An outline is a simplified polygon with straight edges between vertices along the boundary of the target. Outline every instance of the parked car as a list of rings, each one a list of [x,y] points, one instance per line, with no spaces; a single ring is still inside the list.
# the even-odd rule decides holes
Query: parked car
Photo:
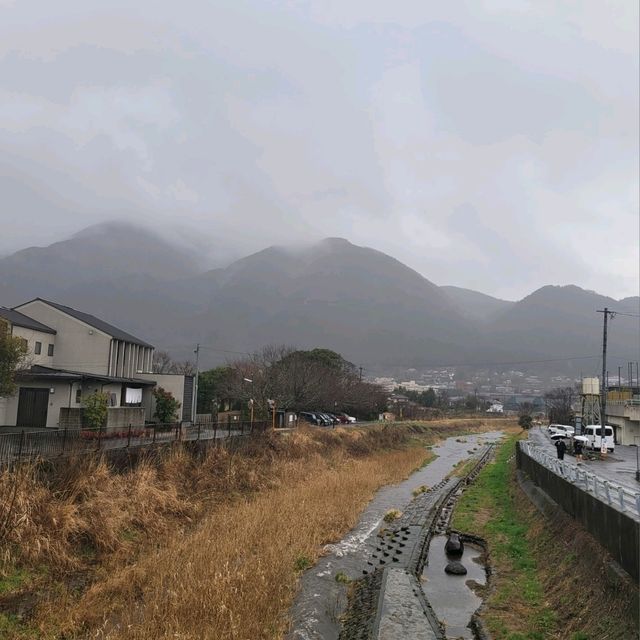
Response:
[[[325,427],[326,426],[333,426],[334,424],[333,419],[327,414],[323,412],[316,412],[316,413],[323,422]]]
[[[343,412],[337,415],[341,418],[341,422],[350,424],[356,422],[356,418],[349,415]]]
[[[573,435],[575,431],[574,427],[568,425],[556,424],[550,424],[549,427],[549,432],[550,436],[560,433],[567,437]]]
[[[601,439],[602,429],[601,425],[586,425],[583,431],[583,435],[587,437],[586,447],[592,450],[601,450]],[[614,431],[613,426],[605,425],[605,443],[608,451],[613,452],[615,447],[614,436]]]
[[[298,415],[299,420],[306,422],[313,425],[319,426],[323,426],[323,420],[313,412],[299,412]]]

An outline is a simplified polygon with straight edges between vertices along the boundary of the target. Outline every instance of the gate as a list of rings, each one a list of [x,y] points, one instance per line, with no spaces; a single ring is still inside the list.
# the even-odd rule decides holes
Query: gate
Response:
[[[19,396],[17,420],[17,426],[22,427],[46,427],[49,396],[49,388],[20,388],[19,392]]]

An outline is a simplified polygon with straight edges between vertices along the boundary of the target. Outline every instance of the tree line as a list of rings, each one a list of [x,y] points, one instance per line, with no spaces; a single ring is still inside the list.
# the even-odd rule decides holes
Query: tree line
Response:
[[[326,349],[301,350],[286,346],[267,347],[252,355],[200,373],[198,389],[198,413],[211,413],[224,401],[230,409],[246,411],[252,400],[256,419],[268,417],[269,401],[273,401],[278,409],[289,410],[297,412],[307,410],[342,411],[355,414],[362,418],[376,417],[386,407],[387,395],[382,387],[362,380],[356,367],[334,351]]]

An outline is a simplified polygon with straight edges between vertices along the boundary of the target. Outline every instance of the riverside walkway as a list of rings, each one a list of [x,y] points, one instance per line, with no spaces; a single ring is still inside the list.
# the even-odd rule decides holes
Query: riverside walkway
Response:
[[[613,453],[609,454],[603,461],[599,459],[578,461],[571,455],[565,454],[565,460],[557,460],[556,449],[545,428],[535,428],[530,430],[529,439],[525,445],[529,453],[551,470],[609,505],[626,513],[636,520],[640,520],[640,483],[635,479],[636,467],[636,447],[618,445]]]

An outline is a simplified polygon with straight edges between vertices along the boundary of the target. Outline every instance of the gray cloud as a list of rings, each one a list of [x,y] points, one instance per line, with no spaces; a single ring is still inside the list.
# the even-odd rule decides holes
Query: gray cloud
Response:
[[[630,0],[611,3],[584,1],[578,14],[574,2],[491,0],[449,3],[401,2],[192,2],[186,3],[64,1],[50,4],[4,1],[0,1],[0,177],[3,196],[0,253],[57,240],[82,227],[115,217],[154,225],[194,245],[208,263],[222,262],[272,243],[299,243],[324,236],[340,236],[389,252],[439,284],[459,284],[507,297],[519,297],[544,284],[574,283],[619,297],[638,293],[638,5]],[[611,239],[601,253],[602,237]]]

